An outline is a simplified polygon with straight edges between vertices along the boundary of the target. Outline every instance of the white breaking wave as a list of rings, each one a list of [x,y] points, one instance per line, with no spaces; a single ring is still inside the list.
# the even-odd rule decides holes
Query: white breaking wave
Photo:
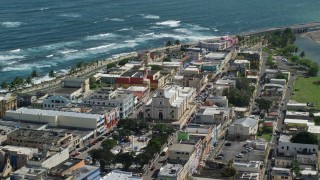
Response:
[[[62,54],[66,54],[76,52],[79,50],[69,49],[64,49],[66,50],[58,51]]]
[[[41,8],[38,10],[43,11],[50,9],[51,8]]]
[[[20,65],[14,64],[14,66],[8,66],[2,69],[2,72],[15,71],[17,71],[28,70],[34,67],[35,68],[48,68],[53,66],[49,64],[45,65],[35,64],[18,64]]]
[[[53,57],[53,54],[48,55],[45,57],[49,57],[47,58],[52,57]]]
[[[104,45],[99,46],[86,49],[88,51],[94,51],[108,48],[116,44],[114,43],[110,44]]]
[[[35,78],[31,81],[35,84],[39,84],[43,82],[49,81],[54,79],[56,78],[49,77],[48,73],[47,75],[43,76],[44,77]]]
[[[215,32],[220,31],[218,29],[214,28],[211,29],[215,31]]]
[[[15,49],[8,52],[12,53],[18,53],[22,50],[20,49]]]
[[[24,56],[10,55],[0,55],[0,61],[5,61],[17,59],[21,59],[26,58]]]
[[[92,35],[85,37],[85,40],[102,40],[110,38],[117,37],[117,35],[112,33],[103,33],[105,34]]]
[[[63,13],[58,16],[63,17],[67,17],[78,18],[83,16],[81,14],[73,13]]]
[[[159,25],[172,27],[176,27],[180,26],[180,21],[171,20],[167,20],[169,21],[157,22],[156,25]]]
[[[103,21],[111,21],[120,22],[124,21],[124,19],[116,18],[104,18]]]
[[[117,31],[128,31],[133,30],[133,27],[129,27],[131,28],[124,28]]]
[[[145,19],[160,19],[160,16],[154,15],[147,15],[141,14],[141,16]]]
[[[71,41],[69,42],[62,42],[50,44],[36,47],[34,47],[26,49],[26,51],[33,52],[40,52],[44,50],[50,50],[48,51],[55,50],[65,48],[68,46],[74,45],[80,42],[76,41]]]
[[[22,22],[18,22],[4,21],[6,22],[1,22],[0,25],[6,28],[14,28],[18,27],[22,25]]]

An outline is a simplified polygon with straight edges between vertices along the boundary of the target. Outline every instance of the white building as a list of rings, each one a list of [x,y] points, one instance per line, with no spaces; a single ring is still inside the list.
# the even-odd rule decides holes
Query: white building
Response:
[[[167,163],[167,164],[160,168],[160,170],[158,174],[158,180],[183,180],[184,176],[182,172],[183,168],[183,165],[179,164],[173,164]]]
[[[250,161],[248,162],[233,162],[233,164],[236,170],[240,172],[252,172],[259,173],[261,165],[264,163],[260,161]]]
[[[161,89],[158,89],[157,91],[152,98],[147,102],[143,108],[144,113],[144,117],[147,118],[162,120],[179,120],[182,116],[187,110],[187,109],[191,107],[190,103],[192,102],[196,95],[196,90],[195,88],[176,86],[171,86],[169,85]]]
[[[248,139],[250,138],[254,139],[258,129],[258,120],[252,118],[246,117],[244,118],[238,119],[233,122],[228,128],[228,132],[229,138],[234,139]]]
[[[103,180],[142,180],[142,178],[137,176],[134,176],[132,172],[129,172],[117,170],[114,170],[112,171],[105,176],[100,179]]]
[[[63,107],[70,103],[70,100],[62,96],[49,95],[46,99],[43,100],[43,106],[41,106],[45,109],[53,109]]]
[[[111,107],[118,107],[120,112],[120,118],[125,118],[130,114],[133,112],[134,105],[134,101],[135,99],[133,93],[124,92],[118,91],[114,91],[110,89],[106,88],[103,88],[98,90],[88,97],[83,99],[83,104],[90,105],[98,106]]]
[[[205,107],[202,107],[197,113],[196,115],[195,122],[199,124],[221,124],[223,125],[229,122],[230,118],[230,109],[226,108]]]
[[[273,167],[271,173],[272,180],[277,180],[286,179],[291,180],[293,179],[293,175],[291,171],[289,170],[291,169],[285,168]]]
[[[202,48],[207,49],[209,51],[221,51],[226,49],[227,47],[227,42],[225,41],[216,41],[218,40],[214,41],[200,42],[199,41],[199,46]]]
[[[283,86],[287,85],[286,84],[286,79],[272,79],[271,78],[270,83],[275,84],[279,84]]]
[[[212,103],[217,106],[219,107],[223,107],[228,108],[228,100],[226,96],[209,96],[211,97],[207,97],[206,102]]]
[[[60,111],[48,110],[33,109],[23,108],[19,108],[21,109],[7,111],[6,115],[4,119],[7,120],[23,121],[39,123],[46,123],[50,126],[55,127],[60,126],[78,128],[95,129],[104,128],[105,118],[109,115],[105,114],[101,115],[102,114],[91,114],[71,112]],[[119,115],[119,113],[116,114]]]
[[[277,148],[277,152],[284,155],[285,156],[295,156],[299,153],[304,153],[313,154],[318,152],[318,145],[314,144],[309,144],[293,143],[290,141],[292,137],[293,136],[284,135],[282,134],[279,139],[278,145]]]

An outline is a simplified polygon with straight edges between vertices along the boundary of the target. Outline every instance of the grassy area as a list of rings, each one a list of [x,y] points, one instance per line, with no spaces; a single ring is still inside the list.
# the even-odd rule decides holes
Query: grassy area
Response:
[[[318,76],[316,77],[311,77],[307,78],[301,77],[297,78],[294,85],[294,94],[292,98],[298,102],[302,102],[300,103],[307,102],[312,103],[317,107],[315,108],[320,109],[320,95],[319,97],[320,91],[320,86],[318,85],[313,84],[313,82],[320,81],[320,77]]]
[[[260,135],[262,136],[258,136],[256,137],[264,139],[268,142],[272,141],[271,140],[272,134],[270,133],[264,133],[262,134]]]

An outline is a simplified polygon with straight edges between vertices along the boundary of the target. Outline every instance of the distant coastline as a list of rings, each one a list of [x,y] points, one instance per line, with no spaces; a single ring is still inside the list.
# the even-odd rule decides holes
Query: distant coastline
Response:
[[[300,36],[303,37],[310,39],[318,43],[320,43],[320,30],[316,30],[316,31],[309,32],[301,34]]]

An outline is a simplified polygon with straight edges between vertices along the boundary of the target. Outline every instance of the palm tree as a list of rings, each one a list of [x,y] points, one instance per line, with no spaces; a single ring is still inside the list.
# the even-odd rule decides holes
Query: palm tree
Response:
[[[40,76],[38,72],[36,71],[38,70],[33,70],[31,74],[31,78],[35,78]]]
[[[49,73],[49,77],[54,78],[56,75],[54,70],[52,68]]]

